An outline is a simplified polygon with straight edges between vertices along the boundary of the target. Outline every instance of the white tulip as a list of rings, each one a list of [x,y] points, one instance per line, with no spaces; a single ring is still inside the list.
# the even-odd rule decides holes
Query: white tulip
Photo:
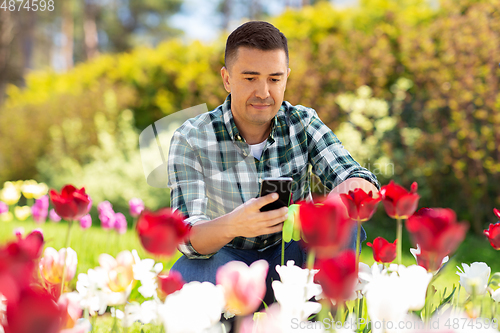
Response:
[[[400,265],[398,270],[398,274],[404,286],[406,286],[405,291],[409,304],[409,310],[417,311],[423,308],[425,304],[426,293],[429,284],[433,277],[433,273],[428,273],[425,268],[417,265],[414,265],[407,267]]]
[[[309,301],[311,298],[322,294],[322,287],[318,284],[314,283],[314,275],[320,270],[313,270],[303,269],[294,265],[294,261],[290,260],[285,266],[276,265],[276,271],[280,274],[281,281],[273,281],[272,286],[276,299],[281,307],[281,317],[290,319],[296,318],[300,321],[305,321],[312,313],[318,313],[321,309],[321,304]]]
[[[465,289],[468,294],[472,294],[474,291],[476,295],[482,295],[486,293],[489,277],[491,272],[491,268],[487,264],[483,262],[473,262],[470,266],[466,264],[462,263],[463,271],[457,266],[459,270],[456,274],[460,276],[460,285]]]
[[[223,290],[221,286],[216,286],[208,282],[201,282],[194,281],[184,285],[182,289],[167,296],[164,304],[159,309],[160,318],[164,325],[167,332],[172,333],[198,333],[210,329],[219,322],[225,303]]]
[[[398,323],[404,320],[410,308],[410,302],[408,299],[406,288],[411,288],[412,286],[404,285],[399,276],[395,273],[388,275],[387,273],[373,274],[371,281],[366,286],[364,290],[367,303],[368,313],[373,323],[380,323],[387,322]],[[372,324],[372,333],[383,332],[397,332],[397,330],[386,329],[382,326]]]
[[[156,296],[157,288],[157,275],[161,272],[163,268],[163,264],[159,263],[155,263],[154,259],[145,259],[141,260],[136,250],[135,249],[131,251],[134,258],[135,265],[134,263],[132,267],[133,271],[133,276],[135,280],[140,281],[141,285],[138,289],[139,293],[146,298]]]

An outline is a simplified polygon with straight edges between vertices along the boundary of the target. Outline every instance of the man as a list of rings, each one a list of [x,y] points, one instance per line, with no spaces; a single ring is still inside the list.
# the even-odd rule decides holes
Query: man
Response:
[[[265,259],[269,262],[268,291],[271,279],[279,279],[274,267],[280,263],[282,222],[287,218],[287,207],[267,212],[260,212],[260,208],[277,199],[277,193],[259,197],[259,181],[265,177],[293,177],[293,200],[297,202],[310,196],[309,183],[309,166],[331,193],[345,193],[357,187],[376,192],[379,185],[375,176],[355,162],[328,127],[323,124],[313,109],[293,105],[283,101],[287,80],[290,74],[287,41],[284,35],[270,23],[254,21],[244,24],[231,33],[227,40],[225,55],[225,66],[220,70],[224,86],[229,94],[224,103],[212,111],[186,121],[174,134],[169,154],[168,173],[172,208],[180,210],[192,225],[190,239],[179,248],[184,254],[172,268],[180,272],[186,281],[208,281],[215,283],[216,269],[230,260],[241,260],[248,264],[259,259]],[[300,267],[305,261],[304,254],[296,242],[288,243],[285,252],[286,260],[294,260]]]

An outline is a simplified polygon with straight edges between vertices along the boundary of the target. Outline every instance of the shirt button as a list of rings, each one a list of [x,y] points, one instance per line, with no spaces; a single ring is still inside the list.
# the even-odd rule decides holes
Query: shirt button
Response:
[[[237,135],[236,138],[237,140],[241,140],[241,139],[240,135]]]
[[[263,244],[264,243],[265,246],[268,242],[268,240],[264,240]]]

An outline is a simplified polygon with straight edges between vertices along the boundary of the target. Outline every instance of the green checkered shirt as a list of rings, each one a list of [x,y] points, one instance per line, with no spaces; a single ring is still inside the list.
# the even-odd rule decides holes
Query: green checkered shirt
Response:
[[[284,100],[271,125],[271,131],[259,160],[252,156],[249,146],[241,136],[233,120],[231,109],[231,95],[228,95],[224,103],[212,111],[200,115],[187,121],[175,131],[171,143],[168,161],[168,185],[171,190],[171,207],[183,213],[189,225],[200,221],[214,219],[230,212],[246,201],[259,195],[260,181],[266,177],[293,177],[292,198],[295,202],[306,199],[310,194],[310,182],[309,165],[329,191],[348,178],[357,177],[365,179],[379,188],[380,186],[375,176],[356,162],[334,134],[319,118],[314,110],[300,105],[294,106]],[[241,249],[250,249],[265,250],[281,241],[281,232],[251,238],[237,237],[225,246]],[[187,242],[179,246],[179,250],[189,258],[208,258],[212,255],[201,255]]]

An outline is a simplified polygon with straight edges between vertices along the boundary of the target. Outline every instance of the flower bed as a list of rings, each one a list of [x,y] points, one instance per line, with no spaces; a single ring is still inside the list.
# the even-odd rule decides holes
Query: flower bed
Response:
[[[294,332],[298,330],[356,332],[497,332],[500,273],[493,274],[485,262],[463,263],[456,270],[461,284],[437,291],[433,286],[442,273],[442,267],[464,239],[468,226],[466,222],[458,222],[453,211],[440,208],[417,210],[418,198],[416,183],[409,192],[392,181],[377,194],[364,193],[360,188],[341,196],[325,198],[320,204],[300,203],[290,209],[289,219],[285,221],[283,240],[300,239],[309,253],[308,266],[302,269],[287,261],[276,268],[282,280],[271,284],[277,301],[262,312],[255,313],[265,292],[265,275],[270,268],[264,260],[249,266],[232,261],[219,269],[216,284],[193,282],[185,284],[179,274],[166,272],[163,264],[152,259],[140,257],[138,252],[132,249],[119,252],[115,257],[104,253],[98,256],[98,265],[76,276],[76,286],[67,283],[75,277],[79,254],[70,248],[72,223],[78,220],[81,228],[88,228],[88,220],[82,223],[92,204],[85,190],[67,186],[60,192],[51,190],[50,198],[57,214],[69,221],[64,248],[44,247],[44,235],[38,229],[24,236],[21,230],[16,231],[16,239],[0,247],[0,291],[5,307],[0,307],[1,323],[6,332],[80,332],[99,331],[95,319],[110,316],[111,331],[136,331],[140,329],[173,332],[227,331],[229,321],[241,332]],[[189,230],[180,216],[168,209],[150,212],[136,199],[131,204],[131,215],[137,218],[136,230],[142,245],[149,252],[167,259],[175,252],[176,245],[187,237]],[[375,262],[371,267],[360,261],[356,251],[344,250],[349,231],[370,219],[381,200],[388,215],[399,221],[395,225],[397,239],[391,242],[377,236],[370,244]],[[123,232],[121,217],[113,212],[111,204],[105,202],[97,205],[102,227]],[[405,225],[415,248],[412,252],[417,264],[401,266],[403,225]],[[42,190],[30,208],[34,220],[41,224],[39,216],[48,215],[49,203]],[[8,184],[1,195],[13,198],[0,212],[3,220],[20,198]],[[485,232],[485,237],[495,249],[499,248],[499,225],[493,224]],[[500,219],[500,212],[494,209],[495,215]]]

